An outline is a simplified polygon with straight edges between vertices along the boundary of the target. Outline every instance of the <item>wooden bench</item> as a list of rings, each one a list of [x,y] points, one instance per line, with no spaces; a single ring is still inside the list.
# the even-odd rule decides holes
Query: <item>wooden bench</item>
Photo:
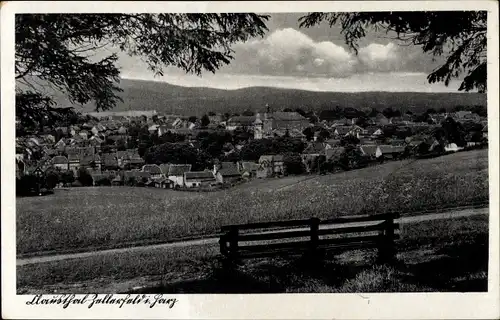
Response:
[[[400,225],[394,221],[400,216],[394,212],[386,214],[358,216],[348,216],[325,220],[315,219],[282,221],[222,226],[222,235],[219,241],[221,254],[230,261],[236,261],[246,258],[282,255],[290,255],[311,253],[315,256],[326,251],[343,251],[355,249],[378,248],[379,257],[384,263],[394,259],[395,251],[394,241],[399,238],[398,230]]]

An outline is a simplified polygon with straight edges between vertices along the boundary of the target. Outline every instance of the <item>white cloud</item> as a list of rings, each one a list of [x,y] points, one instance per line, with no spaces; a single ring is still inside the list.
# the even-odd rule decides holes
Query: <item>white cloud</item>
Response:
[[[359,49],[358,56],[359,60],[363,66],[370,70],[385,71],[393,71],[398,70],[398,67],[402,65],[402,58],[399,51],[398,47],[393,43],[391,42],[385,45],[374,43],[370,44],[367,46]]]
[[[354,66],[356,62],[356,58],[341,46],[328,41],[316,42],[306,35],[292,28],[287,28],[274,31],[267,38],[260,40],[256,40],[240,44],[235,47],[237,59],[234,63],[242,68],[256,68],[262,74],[272,74],[291,75],[299,73],[301,74],[322,75],[338,77],[346,76],[352,74]],[[233,69],[233,62],[229,69]]]

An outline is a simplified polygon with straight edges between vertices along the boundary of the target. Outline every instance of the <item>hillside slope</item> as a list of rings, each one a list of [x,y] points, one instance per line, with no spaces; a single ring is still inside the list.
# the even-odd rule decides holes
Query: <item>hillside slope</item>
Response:
[[[219,112],[240,112],[246,109],[262,110],[267,103],[274,110],[281,110],[285,108],[290,108],[294,109],[300,107],[306,110],[317,110],[335,108],[335,106],[361,108],[372,107],[382,109],[389,107],[421,113],[429,108],[452,108],[458,105],[468,106],[477,105],[486,106],[486,95],[477,93],[437,93],[403,92],[317,92],[301,90],[264,87],[253,87],[234,90],[227,90],[197,87],[183,87],[162,82],[122,79],[120,86],[124,90],[120,95],[124,101],[117,104],[114,111],[137,110],[156,110],[161,113],[175,113],[189,115],[202,115],[210,111]],[[56,100],[62,105],[68,105],[68,101],[60,93]],[[93,111],[93,105],[76,108],[82,111]]]

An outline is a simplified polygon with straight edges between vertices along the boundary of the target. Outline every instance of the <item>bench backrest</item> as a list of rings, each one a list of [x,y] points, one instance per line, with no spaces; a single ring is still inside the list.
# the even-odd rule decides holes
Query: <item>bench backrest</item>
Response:
[[[356,216],[349,216],[323,220],[316,218],[304,220],[295,220],[231,225],[222,227],[223,234],[220,240],[220,249],[222,254],[229,257],[243,256],[266,252],[270,254],[280,251],[293,251],[314,250],[318,248],[341,247],[347,247],[390,246],[394,239],[398,237],[396,233],[400,226],[393,221],[398,218],[400,214],[392,213],[387,214]]]

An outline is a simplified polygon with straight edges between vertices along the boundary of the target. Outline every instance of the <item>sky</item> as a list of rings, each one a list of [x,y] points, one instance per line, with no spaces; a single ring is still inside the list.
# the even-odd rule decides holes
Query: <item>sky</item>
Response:
[[[253,38],[246,42],[233,45],[235,59],[228,65],[221,68],[214,74],[206,72],[201,76],[191,75],[171,67],[166,68],[164,77],[156,77],[139,58],[119,53],[119,63],[122,78],[160,81],[164,81],[175,85],[208,87],[224,89],[235,89],[254,86],[267,86],[310,90],[315,91],[341,91],[345,92],[368,91],[456,92],[460,81],[454,81],[447,87],[443,84],[429,84],[425,77],[439,64],[440,60],[422,52],[420,47],[403,45],[384,34],[370,33],[359,42],[359,50],[357,55],[346,46],[338,26],[331,27],[325,23],[309,28],[299,28],[298,18],[305,14],[299,13],[273,13],[267,23],[268,31],[263,38]]]

